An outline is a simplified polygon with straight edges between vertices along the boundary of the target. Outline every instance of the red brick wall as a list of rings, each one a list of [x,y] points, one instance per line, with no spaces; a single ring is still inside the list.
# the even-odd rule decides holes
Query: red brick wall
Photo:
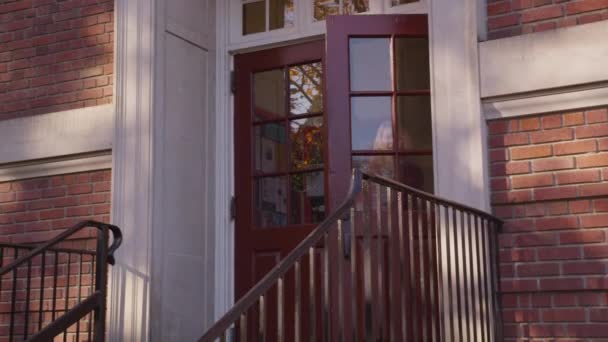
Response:
[[[72,109],[110,103],[112,99],[113,45],[113,0],[5,0],[0,3],[0,119]]]
[[[488,38],[493,39],[542,31],[563,27],[583,24],[608,19],[608,0],[488,0],[487,7],[487,18]]]
[[[500,237],[502,288],[506,293],[504,299],[505,334],[510,342],[524,338],[560,337],[577,338],[608,337],[608,230],[608,111],[603,108],[580,112],[555,114],[489,122],[492,201],[494,213],[506,221],[504,232]]]
[[[0,183],[0,241],[16,243],[28,243],[45,241],[57,235],[60,231],[73,225],[82,220],[91,219],[109,223],[110,205],[110,182],[111,172],[106,170],[48,177]]]

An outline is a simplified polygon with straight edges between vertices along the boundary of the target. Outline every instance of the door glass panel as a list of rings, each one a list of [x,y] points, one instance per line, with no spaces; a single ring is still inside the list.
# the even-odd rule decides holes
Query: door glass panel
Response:
[[[391,82],[390,38],[351,38],[349,44],[350,54],[350,86],[352,91],[388,91],[392,89]]]
[[[431,106],[429,96],[399,96],[397,103],[398,137],[400,150],[425,149],[432,149],[432,143]]]
[[[268,71],[255,73],[253,77],[254,109],[254,118],[257,120],[270,120],[280,118],[286,116],[285,99],[285,82],[283,69],[276,69]]]
[[[254,202],[255,206],[254,215],[254,221],[256,225],[260,227],[279,226],[287,224],[287,176],[271,177],[256,178],[254,186]]]
[[[396,38],[395,43],[395,56],[397,83],[397,90],[429,89],[430,85],[429,76],[430,78],[429,63],[429,45],[427,36],[422,38]]]
[[[290,201],[290,224],[316,223],[320,222],[325,218],[324,191],[324,181],[323,172],[310,172],[308,173],[301,173],[290,176],[290,184],[291,188]]]
[[[255,167],[254,174],[267,173],[286,172],[288,163],[287,158],[287,132],[284,123],[270,123],[257,126],[254,126],[254,151]]]
[[[319,113],[323,111],[323,71],[321,62],[308,64],[297,66],[289,67],[290,97],[290,108],[291,114],[298,115],[302,114]]]
[[[322,133],[323,117],[313,117],[311,118],[301,119],[290,121],[290,134],[291,164],[292,170],[300,170],[310,168],[314,168],[323,167],[323,138]]]
[[[369,0],[343,0],[342,10],[340,7],[340,0],[314,0],[314,21],[320,21],[325,20],[328,15],[348,14],[352,14],[361,13],[369,11]]]
[[[433,159],[432,155],[424,155],[422,156],[400,156],[398,161],[399,177],[399,181],[403,183],[432,194],[434,189]]]
[[[266,27],[266,18],[265,3],[266,2],[262,1],[247,3],[243,5],[243,35],[255,33],[264,32]]]
[[[391,101],[391,97],[385,96],[380,97],[351,97],[351,137],[353,150],[390,150],[393,146],[393,139]]]
[[[389,178],[394,178],[394,156],[378,155],[371,156],[352,156],[352,168],[358,168],[362,171],[371,173]]]

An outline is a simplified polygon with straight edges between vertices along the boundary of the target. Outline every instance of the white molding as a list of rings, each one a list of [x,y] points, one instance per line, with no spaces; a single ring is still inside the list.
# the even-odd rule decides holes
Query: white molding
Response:
[[[105,154],[85,157],[81,156],[69,159],[55,160],[46,160],[14,165],[15,164],[4,165],[0,165],[0,182],[12,181],[15,180],[66,174],[99,170],[110,169],[112,166],[112,157],[110,151]]]
[[[535,94],[533,96],[509,98],[496,98],[483,100],[482,105],[485,116],[487,120],[547,113],[581,109],[608,105],[608,86],[604,85],[604,87],[594,88],[584,87],[555,93]]]
[[[218,4],[216,10],[216,82],[215,86],[216,106],[214,118],[215,128],[215,154],[216,158],[214,166],[215,184],[214,192],[215,214],[215,288],[214,319],[219,319],[234,304],[234,223],[230,216],[230,201],[234,193],[234,146],[233,123],[234,112],[233,107],[233,97],[230,93],[229,89],[233,58],[228,52],[229,24],[226,7]]]
[[[157,0],[135,0],[123,1],[115,0],[116,28],[116,88],[115,97],[116,113],[114,137],[114,154],[112,172],[112,222],[123,230],[123,244],[116,254],[116,263],[111,269],[109,283],[108,341],[150,341],[151,273],[152,222],[153,178],[152,156],[153,148],[152,136],[154,120],[154,70],[156,31],[155,20]]]
[[[608,67],[605,67],[608,53],[608,20],[595,23],[558,29],[554,30],[483,42],[479,44],[481,96],[483,98],[530,92],[608,81]]]
[[[0,121],[0,136],[2,140],[2,147],[0,151],[0,164],[55,157],[99,151],[112,149],[114,109],[112,105],[101,105],[92,107],[11,119]]]

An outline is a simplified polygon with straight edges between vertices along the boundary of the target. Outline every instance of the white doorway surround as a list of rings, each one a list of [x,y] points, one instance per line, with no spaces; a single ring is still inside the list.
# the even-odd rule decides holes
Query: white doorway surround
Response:
[[[124,230],[124,243],[117,255],[117,264],[112,270],[110,285],[109,339],[113,341],[142,341],[193,340],[233,304],[234,244],[229,202],[233,192],[233,114],[229,83],[232,54],[243,49],[258,48],[323,34],[323,30],[297,36],[275,37],[253,43],[239,41],[237,45],[231,45],[230,1],[203,0],[131,0],[116,2],[116,113],[114,146],[112,220]],[[477,51],[478,0],[429,0],[424,6],[430,17],[433,122],[436,194],[482,209],[488,209],[484,121],[480,109]]]
[[[213,320],[214,266],[214,240],[213,169],[215,136],[213,127],[215,66],[214,1],[202,0],[131,0],[116,2],[116,111],[114,147],[112,220],[123,229],[124,239],[111,273],[108,336],[110,341],[195,341]]]

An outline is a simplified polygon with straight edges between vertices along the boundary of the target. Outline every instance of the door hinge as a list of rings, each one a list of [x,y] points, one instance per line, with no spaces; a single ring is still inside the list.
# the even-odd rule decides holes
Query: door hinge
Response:
[[[230,90],[233,95],[236,93],[236,80],[235,73],[236,72],[232,71],[230,73]]]
[[[236,218],[236,200],[235,196],[232,196],[230,202],[230,216],[231,220],[235,220]]]

